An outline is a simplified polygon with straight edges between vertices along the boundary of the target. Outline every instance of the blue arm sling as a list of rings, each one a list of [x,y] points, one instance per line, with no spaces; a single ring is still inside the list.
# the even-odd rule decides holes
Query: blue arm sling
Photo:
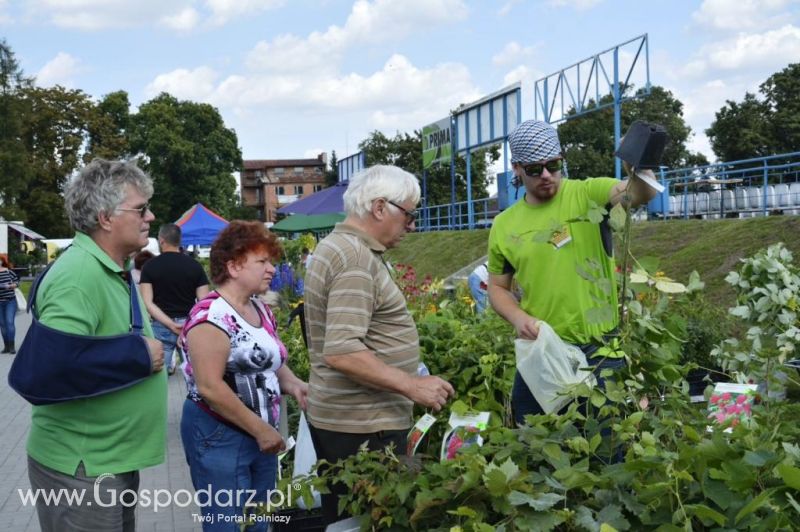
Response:
[[[16,356],[8,375],[8,383],[15,391],[33,405],[48,405],[77,399],[94,397],[126,388],[138,383],[149,377],[152,372],[151,361],[147,345],[142,335],[143,325],[136,289],[130,276],[128,280],[131,310],[131,327],[128,333],[119,335],[102,337],[71,334],[48,327],[39,322],[35,301],[39,285],[54,261],[36,278],[29,295],[28,311],[32,313],[32,323]]]

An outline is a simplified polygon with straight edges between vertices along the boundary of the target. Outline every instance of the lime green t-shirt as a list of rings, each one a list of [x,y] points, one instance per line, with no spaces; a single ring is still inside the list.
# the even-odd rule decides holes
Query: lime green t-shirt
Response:
[[[166,372],[161,371],[130,387],[92,398],[80,399],[57,404],[32,407],[32,421],[27,447],[28,454],[39,463],[68,475],[73,475],[82,461],[88,476],[98,476],[103,473],[123,473],[162,463],[165,455],[167,400]],[[130,293],[121,268],[86,234],[77,233],[70,248],[60,257],[44,278],[39,288],[36,300],[40,323],[61,331],[80,335],[109,336],[127,333],[130,328]],[[149,317],[138,293],[145,335],[153,338]]]
[[[532,206],[525,201],[519,201],[495,218],[490,232],[488,255],[488,271],[493,274],[513,273],[523,292],[520,306],[527,313],[550,324],[564,340],[573,343],[587,343],[612,330],[618,324],[614,258],[605,250],[599,224],[588,222],[567,222],[587,215],[592,201],[601,207],[607,204],[610,191],[619,182],[612,178],[595,178],[582,181],[563,179],[556,195],[547,203]],[[584,279],[587,273],[598,280],[591,281]],[[603,319],[602,323],[591,323],[597,319]]]

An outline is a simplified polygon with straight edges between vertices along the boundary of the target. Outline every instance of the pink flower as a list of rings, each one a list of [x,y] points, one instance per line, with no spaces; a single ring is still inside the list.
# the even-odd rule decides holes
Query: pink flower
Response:
[[[741,394],[736,398],[736,402],[737,404],[741,404],[747,401],[747,396],[743,394]]]

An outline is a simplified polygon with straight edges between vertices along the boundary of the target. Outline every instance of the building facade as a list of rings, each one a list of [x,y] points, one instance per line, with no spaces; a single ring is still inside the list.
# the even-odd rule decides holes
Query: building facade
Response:
[[[322,153],[314,159],[258,160],[243,160],[244,165],[241,175],[241,187],[243,204],[257,209],[259,221],[276,223],[276,213],[277,209],[323,189],[325,185],[325,174],[327,166],[327,154]]]

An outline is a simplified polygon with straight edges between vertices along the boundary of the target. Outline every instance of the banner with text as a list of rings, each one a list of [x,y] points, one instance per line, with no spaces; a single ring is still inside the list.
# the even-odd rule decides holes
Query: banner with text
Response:
[[[423,165],[423,169],[427,169],[437,163],[450,163],[452,150],[450,119],[449,117],[423,127],[422,133]]]

